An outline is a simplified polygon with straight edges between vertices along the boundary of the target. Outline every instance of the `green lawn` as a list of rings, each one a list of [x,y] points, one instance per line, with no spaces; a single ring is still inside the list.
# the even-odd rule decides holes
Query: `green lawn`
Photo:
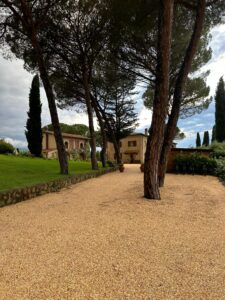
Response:
[[[56,179],[65,177],[65,175],[59,175],[59,165],[58,161],[54,160],[47,160],[39,158],[19,157],[14,156],[0,155],[0,192],[16,188],[33,185],[33,184],[42,183]],[[95,172],[91,170],[91,164],[88,162],[80,162],[70,161],[69,168],[70,175]]]

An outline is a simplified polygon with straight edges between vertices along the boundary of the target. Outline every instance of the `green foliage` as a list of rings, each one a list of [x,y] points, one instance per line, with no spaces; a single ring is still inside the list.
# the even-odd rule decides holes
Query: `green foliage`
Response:
[[[196,147],[201,147],[201,140],[199,132],[197,132],[196,141]]]
[[[223,78],[221,77],[218,84],[216,92],[215,101],[216,105],[215,110],[216,130],[215,131],[216,135],[216,139],[218,142],[222,142],[225,141],[225,84]]]
[[[115,167],[116,165],[116,163],[112,161],[108,160],[107,162],[107,166],[111,167]]]
[[[215,141],[210,145],[210,149],[212,149],[213,153],[213,157],[216,158],[225,157],[225,142],[220,143],[216,141]]]
[[[216,172],[215,172],[218,177],[223,181],[225,182],[225,158],[221,159],[217,159],[216,161],[217,165]]]
[[[210,132],[206,131],[204,133],[203,141],[202,145],[207,147],[208,145],[209,147],[209,133]]]
[[[210,89],[208,85],[207,87],[206,80],[208,73],[201,75],[201,77],[193,78],[188,78],[185,87],[182,102],[181,101],[180,117],[183,118],[189,117],[201,112],[206,109],[207,109],[212,100],[212,98],[207,98],[209,95]],[[154,93],[154,89],[149,85],[142,97],[145,107],[151,110],[153,106]],[[172,105],[173,96],[170,100],[170,105]]]
[[[69,125],[64,123],[60,123],[60,126],[63,133],[67,133],[71,134],[80,135],[87,137],[89,136],[89,130],[88,126],[87,126],[83,124],[77,124]],[[53,131],[53,127],[52,124],[49,124],[45,126],[44,125],[43,129],[47,129],[51,131]]]
[[[211,158],[202,155],[197,154],[193,154],[189,155],[177,155],[174,161],[175,167],[176,172],[180,173],[189,174],[205,174],[212,175],[215,173],[216,167],[217,165],[215,160]]]
[[[27,121],[25,134],[27,139],[28,144],[28,148],[33,156],[40,157],[42,156],[42,139],[41,116],[41,107],[42,107],[40,99],[40,89],[39,76],[35,75],[32,81],[32,83],[29,98],[29,108],[28,117]]]
[[[11,144],[7,142],[2,139],[1,141],[0,139],[0,154],[13,154],[14,152],[14,148]]]
[[[17,155],[19,157],[31,157],[31,153],[29,151],[21,150],[23,151],[20,150]]]
[[[97,161],[101,161],[101,152],[100,151],[96,151],[96,155]]]

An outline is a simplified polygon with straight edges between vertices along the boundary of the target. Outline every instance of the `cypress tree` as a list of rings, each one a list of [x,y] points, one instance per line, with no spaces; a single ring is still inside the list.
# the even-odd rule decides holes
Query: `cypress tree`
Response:
[[[216,140],[219,142],[221,142],[225,140],[225,86],[223,78],[221,77],[218,84],[216,92],[215,101],[215,106],[216,104],[215,111],[216,131]]]
[[[211,140],[212,142],[216,140],[216,125],[214,125],[212,129],[212,139]]]
[[[33,156],[40,157],[42,156],[42,138],[41,117],[41,107],[42,107],[40,99],[40,87],[39,76],[35,75],[32,81],[32,83],[29,96],[29,110],[27,113],[28,117],[26,125],[26,129],[25,133],[27,140],[28,144],[28,148],[30,152]]]
[[[209,146],[209,133],[210,132],[206,131],[205,130],[203,140],[203,144],[201,145],[208,146]]]
[[[196,143],[196,147],[201,147],[201,140],[199,132],[197,132]]]

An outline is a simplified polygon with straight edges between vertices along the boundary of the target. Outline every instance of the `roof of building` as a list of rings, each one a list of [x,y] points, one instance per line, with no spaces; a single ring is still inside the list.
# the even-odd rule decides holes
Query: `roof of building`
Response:
[[[72,134],[66,133],[62,133],[62,135],[63,137],[74,138],[86,140],[89,140],[89,138],[81,135]],[[52,131],[46,130],[42,132],[45,133],[46,133],[54,135],[54,132]]]
[[[143,133],[133,132],[135,133],[132,133],[127,137],[132,136],[142,136],[147,137],[149,136]]]
[[[210,149],[193,148],[172,148],[172,151],[180,152],[184,151],[182,152],[191,152],[189,151],[196,152],[207,152],[209,153],[213,151]]]

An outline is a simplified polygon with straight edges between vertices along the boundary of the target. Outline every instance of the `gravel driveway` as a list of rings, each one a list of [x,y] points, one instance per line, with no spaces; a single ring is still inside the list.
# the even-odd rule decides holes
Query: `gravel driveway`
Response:
[[[152,300],[157,299],[225,299],[225,188],[215,177],[167,175],[166,186],[162,190],[162,201],[147,201],[143,197],[143,178],[138,165],[126,165],[124,173],[116,172],[75,185],[58,193],[50,194],[11,206],[0,208],[0,299],[18,300],[29,299],[41,300],[50,299],[54,300],[73,299],[107,299],[118,300],[129,299],[133,300],[146,299]]]

